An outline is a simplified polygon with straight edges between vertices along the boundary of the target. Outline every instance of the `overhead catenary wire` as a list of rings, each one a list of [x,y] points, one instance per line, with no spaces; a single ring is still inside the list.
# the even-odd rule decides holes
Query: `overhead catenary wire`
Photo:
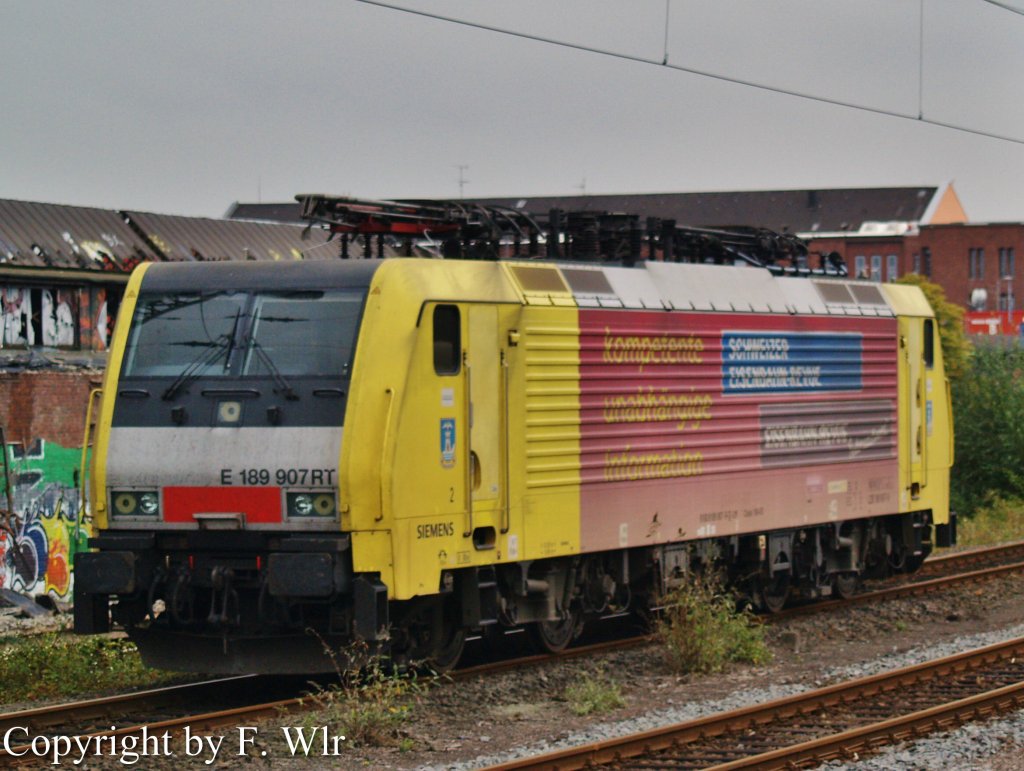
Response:
[[[620,52],[503,28],[398,5],[380,0],[356,0],[362,3],[443,22],[546,44],[638,63],[658,66],[698,76],[773,93],[884,116],[903,119],[969,134],[1016,144],[1024,145],[1024,138],[997,133],[944,121],[924,116],[920,111],[916,114],[856,103],[758,82],[667,62],[667,55],[661,60]],[[982,0],[1016,12],[1024,14],[995,0]]]
[[[982,1],[1013,13],[1024,16],[1024,10],[1010,5],[999,0],[982,0]]]

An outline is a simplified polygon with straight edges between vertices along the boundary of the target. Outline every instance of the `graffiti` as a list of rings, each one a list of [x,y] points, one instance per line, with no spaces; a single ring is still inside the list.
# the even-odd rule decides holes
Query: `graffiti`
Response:
[[[77,313],[77,296],[74,291],[63,289],[59,289],[54,291],[42,290],[42,345],[56,347],[62,346],[67,347],[75,345],[75,333]]]
[[[87,524],[84,520],[80,493],[75,484],[75,471],[80,459],[79,451],[37,439],[28,444],[10,443],[9,448],[11,495],[15,516],[11,533],[0,529],[0,586],[30,595],[46,594],[57,599],[71,601],[72,566],[75,553],[86,548]]]
[[[108,307],[106,299],[104,297],[97,315],[94,328],[96,333],[96,338],[99,343],[98,350],[106,350],[109,344],[109,327],[110,321],[108,313]]]
[[[3,286],[0,290],[0,304],[3,308],[0,317],[0,346],[22,346],[34,344],[34,337],[31,323],[31,297],[30,290]]]

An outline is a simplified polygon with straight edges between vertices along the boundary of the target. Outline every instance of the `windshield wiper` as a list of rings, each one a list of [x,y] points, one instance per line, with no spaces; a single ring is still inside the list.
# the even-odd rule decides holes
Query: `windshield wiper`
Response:
[[[189,363],[186,367],[162,394],[162,400],[171,400],[185,384],[189,382],[223,355],[227,355],[231,351],[233,335],[223,334],[214,341],[208,343],[199,341],[192,344],[210,346]]]
[[[285,377],[273,362],[260,343],[253,337],[250,342],[252,350],[254,351],[259,359],[271,374],[274,381],[279,387],[275,389],[275,393],[283,393],[288,400],[298,400],[298,396]]]

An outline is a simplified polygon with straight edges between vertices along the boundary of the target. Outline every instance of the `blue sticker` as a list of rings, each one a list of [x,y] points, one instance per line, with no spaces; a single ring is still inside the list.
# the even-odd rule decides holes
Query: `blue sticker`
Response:
[[[767,332],[725,332],[722,337],[723,351],[723,390],[725,394],[841,391],[860,390],[862,386],[862,335],[854,333],[803,333]]]
[[[441,463],[443,468],[451,468],[455,465],[456,443],[456,422],[454,418],[441,418],[440,425]]]

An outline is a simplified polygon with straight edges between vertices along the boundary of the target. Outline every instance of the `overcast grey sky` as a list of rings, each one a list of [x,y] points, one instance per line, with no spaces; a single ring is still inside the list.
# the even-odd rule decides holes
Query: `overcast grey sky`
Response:
[[[973,221],[1024,220],[1024,145],[739,86],[670,69],[462,27],[347,0],[279,2],[0,0],[0,110],[0,197],[220,217],[233,201],[285,201],[304,191],[371,197],[458,197],[461,164],[468,196],[598,193],[927,185],[952,180]],[[876,108],[917,115],[921,0],[669,0],[668,63]],[[924,0],[923,112],[926,118],[1024,139],[1024,17],[980,0]],[[657,61],[665,54],[666,0],[587,0],[496,2],[393,0],[400,5]]]

